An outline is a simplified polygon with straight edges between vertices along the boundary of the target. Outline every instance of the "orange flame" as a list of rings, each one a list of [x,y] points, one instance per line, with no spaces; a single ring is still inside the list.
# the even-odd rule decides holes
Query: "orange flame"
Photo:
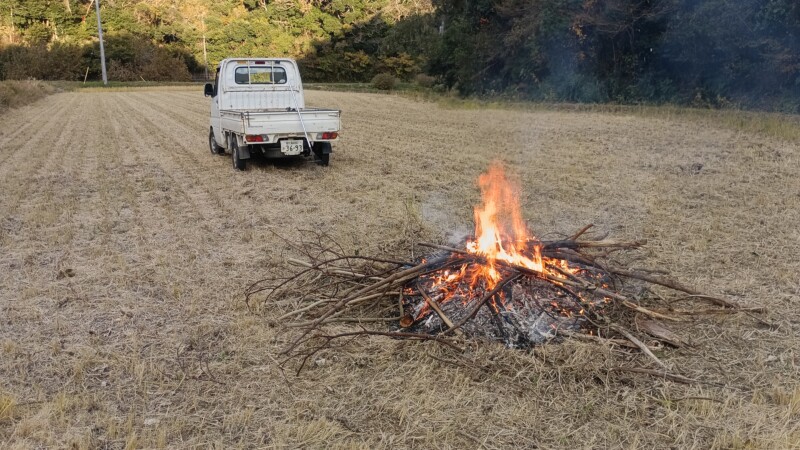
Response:
[[[443,306],[454,298],[461,298],[464,306],[472,299],[478,298],[496,286],[503,277],[497,263],[501,261],[514,266],[523,267],[547,277],[552,283],[559,284],[558,279],[567,279],[567,273],[576,274],[581,269],[570,267],[566,260],[542,257],[542,243],[526,227],[520,211],[519,196],[520,190],[517,183],[506,176],[503,164],[495,162],[477,179],[482,195],[482,203],[474,208],[476,226],[475,239],[466,243],[467,252],[484,257],[485,263],[476,262],[462,265],[456,270],[447,270],[428,276],[429,284],[425,289]],[[500,292],[497,299],[492,299],[490,305],[495,311],[511,307],[505,304],[504,294]],[[416,315],[415,321],[425,317],[431,310],[426,302]],[[571,310],[563,310],[561,314],[572,314]]]
[[[518,185],[507,178],[502,164],[494,161],[487,172],[479,177],[478,182],[482,195],[482,204],[475,207],[476,236],[475,240],[467,243],[467,251],[486,257],[487,264],[482,274],[488,281],[487,287],[492,288],[501,278],[495,266],[495,261],[503,261],[542,273],[544,269],[541,253],[541,244],[526,227],[520,211]]]

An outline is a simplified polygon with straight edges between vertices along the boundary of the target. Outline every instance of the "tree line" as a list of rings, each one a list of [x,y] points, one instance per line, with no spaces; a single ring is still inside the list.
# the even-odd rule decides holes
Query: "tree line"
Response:
[[[793,0],[506,0],[182,0],[101,0],[110,80],[186,80],[203,75],[207,64],[212,66],[224,57],[246,55],[290,56],[299,60],[307,81],[364,82],[383,72],[408,81],[418,74],[427,74],[438,89],[473,95],[550,101],[652,103],[669,102],[713,107],[734,106],[800,112],[800,2]],[[92,0],[7,0],[0,13],[0,73],[3,78],[72,79],[100,78],[96,24]]]

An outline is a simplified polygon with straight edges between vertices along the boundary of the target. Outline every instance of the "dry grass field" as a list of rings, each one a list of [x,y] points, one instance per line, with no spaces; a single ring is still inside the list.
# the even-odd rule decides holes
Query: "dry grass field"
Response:
[[[591,112],[450,109],[391,95],[308,92],[309,104],[342,108],[344,130],[327,169],[308,163],[251,163],[249,172],[235,173],[228,157],[211,155],[207,147],[207,101],[198,90],[173,88],[110,92],[88,91],[56,94],[0,116],[0,448],[765,448],[800,448],[800,144],[733,125],[688,117]],[[242,300],[246,285],[268,274],[288,272],[284,258],[296,256],[291,244],[307,230],[326,231],[350,253],[409,256],[413,241],[444,241],[472,229],[472,206],[479,201],[475,179],[495,157],[504,160],[525,186],[520,200],[531,228],[547,239],[568,234],[591,222],[615,239],[648,238],[640,265],[668,270],[687,283],[749,306],[767,306],[767,314],[708,318],[674,327],[695,346],[657,351],[676,373],[704,381],[693,386],[613,369],[618,366],[653,367],[647,358],[617,347],[570,341],[525,352],[485,343],[462,354],[433,343],[416,343],[373,337],[321,354],[298,377],[294,360],[281,369],[279,351],[293,335],[267,322],[281,311],[250,312]]]

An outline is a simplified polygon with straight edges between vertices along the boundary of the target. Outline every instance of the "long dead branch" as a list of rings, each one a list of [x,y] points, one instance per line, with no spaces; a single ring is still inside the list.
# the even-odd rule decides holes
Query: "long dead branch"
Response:
[[[430,263],[426,262],[396,273],[382,280],[362,289],[348,297],[344,298],[340,300],[323,313],[286,348],[280,353],[287,354],[294,350],[305,337],[322,322],[337,311],[349,301],[362,295],[377,289],[386,285],[395,284],[406,281],[423,272],[430,267]]]
[[[649,348],[649,347],[623,328],[619,326],[614,325],[610,328],[623,335],[627,339],[631,341],[634,344],[644,353],[660,366],[666,370],[669,370],[668,366],[659,359]]]
[[[589,223],[571,236],[570,236],[568,240],[572,241],[576,241],[576,240],[590,229],[594,225],[591,223]]]
[[[348,332],[332,335],[318,334],[311,337],[314,338],[324,339],[323,343],[310,349],[310,350],[304,353],[303,358],[297,371],[297,375],[301,372],[308,360],[315,354],[328,347],[332,341],[348,337],[367,336],[383,336],[395,338],[426,341],[434,341],[452,348],[457,351],[461,352],[463,350],[450,340],[439,336],[419,333],[401,332],[387,332],[367,330],[362,328],[360,331]]]
[[[610,268],[610,271],[615,274],[648,282],[670,288],[674,290],[681,291],[693,295],[701,296],[705,299],[723,307],[732,308],[738,308],[738,305],[726,300],[701,294],[701,293],[696,290],[683,285],[675,280],[644,274],[633,271],[617,268]]]
[[[553,249],[565,248],[569,249],[588,248],[618,248],[629,249],[641,247],[647,243],[647,240],[627,241],[602,240],[598,241],[585,241],[561,240],[559,241],[543,241],[542,244],[545,251]]]
[[[616,371],[629,372],[634,373],[643,374],[664,379],[689,385],[701,383],[701,381],[690,378],[684,376],[663,371],[641,368],[615,367],[611,370]],[[706,384],[716,384],[714,383],[703,383]]]

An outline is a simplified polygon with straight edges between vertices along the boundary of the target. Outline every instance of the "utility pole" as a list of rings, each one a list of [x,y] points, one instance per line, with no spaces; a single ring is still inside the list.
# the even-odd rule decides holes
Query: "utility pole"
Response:
[[[208,64],[206,46],[206,38],[204,33],[203,35],[203,48],[204,64],[204,68],[205,80],[207,81],[209,80],[208,69]]]
[[[103,84],[108,85],[106,66],[103,35],[101,22],[100,7],[100,0],[95,0],[95,4],[97,20],[98,32],[100,47],[101,67]]]
[[[205,13],[202,18],[202,28],[203,36],[202,34],[203,46],[204,68],[205,81],[209,81],[208,68],[208,64],[206,44],[206,37],[205,32],[206,34]]]

